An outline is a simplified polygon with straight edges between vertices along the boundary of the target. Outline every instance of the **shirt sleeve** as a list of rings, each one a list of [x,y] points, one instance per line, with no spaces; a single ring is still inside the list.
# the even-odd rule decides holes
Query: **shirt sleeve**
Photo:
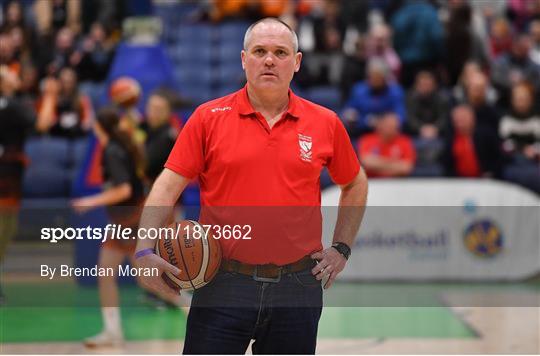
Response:
[[[333,140],[333,154],[327,166],[330,175],[334,183],[341,185],[351,182],[358,173],[360,169],[360,165],[345,128],[340,120],[335,116],[335,126]]]
[[[203,119],[198,108],[189,119],[178,136],[171,152],[165,164],[165,167],[189,179],[193,179],[199,175],[203,170],[204,164],[204,151],[205,133]]]
[[[107,179],[113,186],[117,186],[126,183],[131,183],[130,174],[129,159],[127,156],[126,152],[122,150],[118,147],[113,146],[104,151],[104,158],[105,170],[107,173]]]

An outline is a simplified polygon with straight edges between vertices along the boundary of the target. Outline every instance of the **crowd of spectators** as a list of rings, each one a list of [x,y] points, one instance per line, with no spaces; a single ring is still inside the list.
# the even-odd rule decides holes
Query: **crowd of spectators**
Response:
[[[195,4],[197,10],[190,20],[210,24],[223,21],[252,20],[266,16],[280,17],[296,29],[304,56],[302,68],[294,82],[299,91],[314,86],[333,86],[339,90],[342,100],[339,112],[359,153],[359,157],[372,177],[425,176],[489,177],[513,181],[540,193],[540,0],[377,0],[355,1],[325,0],[212,0],[200,2],[179,0],[175,2]],[[8,71],[18,78],[15,90],[4,88],[1,96],[35,111],[34,132],[72,139],[90,134],[96,107],[85,91],[86,86],[106,80],[120,38],[122,20],[130,14],[127,0],[102,1],[67,0],[2,0],[0,18],[0,63],[5,79]],[[149,104],[157,109],[160,104],[159,99],[153,98]],[[138,1],[134,2],[159,5],[159,0]]]

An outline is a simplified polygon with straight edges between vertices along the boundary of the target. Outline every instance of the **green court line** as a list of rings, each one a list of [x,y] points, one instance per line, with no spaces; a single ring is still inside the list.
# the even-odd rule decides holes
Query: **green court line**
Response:
[[[323,311],[319,328],[319,336],[327,338],[475,338],[474,333],[448,309],[443,307],[416,307],[412,308],[382,307],[326,307]]]

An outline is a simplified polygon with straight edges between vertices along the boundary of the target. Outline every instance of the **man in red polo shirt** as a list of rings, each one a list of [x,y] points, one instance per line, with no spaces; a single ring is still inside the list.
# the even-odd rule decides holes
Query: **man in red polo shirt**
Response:
[[[399,126],[399,120],[397,116],[394,112],[388,112],[379,116],[375,122],[375,132],[361,136],[358,142],[358,150],[360,159],[369,178],[380,177],[394,177],[409,176],[413,169],[416,157],[414,146],[411,138],[401,133]]]
[[[141,228],[163,226],[167,220],[166,209],[150,209],[150,207],[171,207],[191,179],[198,177],[201,191],[201,223],[253,225],[251,240],[220,239],[224,259],[220,271],[209,285],[195,291],[187,325],[184,353],[200,353],[243,354],[253,338],[252,353],[314,353],[318,323],[322,308],[322,279],[328,277],[325,288],[329,287],[345,265],[361,221],[367,193],[367,182],[345,130],[335,113],[296,96],[289,88],[294,73],[299,70],[302,55],[298,50],[298,40],[293,30],[279,19],[267,18],[254,23],[246,32],[241,58],[248,84],[237,92],[201,105],[190,118],[179,136],[163,171],[152,188],[141,223]],[[338,218],[331,247],[324,249],[321,243],[320,174],[323,167],[327,167],[334,181],[342,190]],[[139,267],[156,267],[161,271],[179,272],[152,252],[155,241],[139,240],[136,254]],[[160,278],[143,278],[142,282],[151,288],[173,293]]]

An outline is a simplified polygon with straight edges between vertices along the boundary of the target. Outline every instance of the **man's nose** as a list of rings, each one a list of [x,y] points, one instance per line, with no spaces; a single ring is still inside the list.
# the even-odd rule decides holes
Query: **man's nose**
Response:
[[[264,64],[267,66],[273,66],[274,64],[273,54],[269,53],[268,55],[267,53],[265,60],[264,59]]]

